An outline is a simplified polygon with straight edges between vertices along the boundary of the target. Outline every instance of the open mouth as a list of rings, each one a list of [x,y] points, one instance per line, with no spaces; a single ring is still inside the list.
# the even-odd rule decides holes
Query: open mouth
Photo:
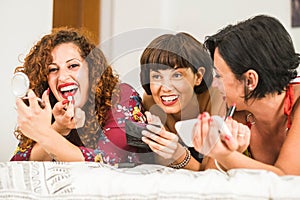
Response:
[[[179,96],[177,95],[169,95],[167,96],[161,96],[161,100],[164,105],[171,105],[175,104],[178,100]]]
[[[64,84],[59,86],[58,89],[58,90],[61,94],[61,95],[64,99],[68,99],[69,96],[74,96],[76,93],[78,89],[78,85],[73,83],[71,84]]]

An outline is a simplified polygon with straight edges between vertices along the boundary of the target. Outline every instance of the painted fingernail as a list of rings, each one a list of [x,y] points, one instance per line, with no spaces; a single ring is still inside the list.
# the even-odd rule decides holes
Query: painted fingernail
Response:
[[[62,101],[63,106],[64,105],[68,103],[69,101],[66,99]]]
[[[47,95],[51,94],[50,93],[50,88],[48,88],[47,91]]]
[[[224,139],[225,137],[225,141],[226,140],[230,141],[231,139],[232,138],[228,135],[225,135]]]

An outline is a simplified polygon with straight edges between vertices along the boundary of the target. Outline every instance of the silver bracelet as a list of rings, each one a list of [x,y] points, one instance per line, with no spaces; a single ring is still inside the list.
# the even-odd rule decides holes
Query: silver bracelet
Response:
[[[178,169],[183,168],[188,164],[191,158],[191,153],[188,149],[187,147],[184,147],[186,151],[186,155],[183,161],[177,164],[174,164],[172,163],[168,166],[173,168],[175,169]]]
[[[222,169],[218,163],[219,162],[215,159],[214,158],[214,162],[218,170],[227,175],[227,172],[226,172]]]

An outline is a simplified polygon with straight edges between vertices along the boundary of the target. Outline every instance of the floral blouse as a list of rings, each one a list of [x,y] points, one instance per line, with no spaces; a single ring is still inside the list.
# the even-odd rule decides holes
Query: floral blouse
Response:
[[[128,119],[134,121],[140,121],[140,116],[143,111],[143,108],[141,103],[141,99],[138,93],[128,84],[122,83],[120,86],[120,99],[116,105],[109,110],[106,123],[104,129],[98,132],[100,135],[97,149],[93,149],[83,146],[79,146],[80,149],[86,161],[97,162],[101,162],[106,163],[111,165],[115,165],[119,163],[140,163],[141,161],[139,157],[139,149],[131,146],[127,145],[126,139],[125,128],[125,120]],[[16,149],[14,155],[11,159],[11,161],[28,161],[30,156],[31,151],[33,146],[30,146],[25,149],[20,148],[19,144]]]

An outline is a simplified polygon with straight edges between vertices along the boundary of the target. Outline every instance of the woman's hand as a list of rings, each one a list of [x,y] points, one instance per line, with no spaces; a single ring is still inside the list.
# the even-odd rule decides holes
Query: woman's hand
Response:
[[[43,109],[40,105],[39,106],[38,99],[35,94],[32,90],[28,90],[28,96],[29,106],[27,106],[21,98],[17,98],[16,100],[17,114],[17,121],[18,127],[25,136],[32,139],[33,140],[38,142],[40,137],[44,135],[42,134],[47,134],[47,130],[52,128],[51,127],[51,123],[52,111],[49,99],[48,91],[45,91],[42,96],[42,100],[44,104],[44,105]]]
[[[156,116],[151,114],[150,112],[146,112],[145,114],[147,118],[148,123],[147,128],[149,131],[145,130],[141,133],[146,137],[142,137],[142,140],[147,144],[148,144],[151,150],[159,155],[165,159],[169,160],[170,158],[170,163],[178,159],[181,155],[185,153],[185,151],[183,147],[178,143],[179,139],[177,135],[173,133],[166,131],[162,124],[161,123],[160,118]]]
[[[250,142],[250,129],[245,125],[241,123],[239,123],[235,120],[234,120],[230,117],[226,119],[226,124],[229,129],[230,130],[231,130],[232,137],[237,141],[238,146],[236,149],[236,151],[243,153],[248,147]]]
[[[55,121],[52,125],[53,128],[62,135],[65,136],[69,134],[72,129],[79,128],[83,127],[83,126],[85,122],[85,112],[79,108],[75,108],[73,103],[72,101],[64,100],[65,101],[57,102],[55,105],[53,109],[53,115],[55,119]]]
[[[248,147],[250,140],[250,131],[248,127],[230,118],[226,120],[226,124],[228,128],[232,135],[229,135],[223,132],[219,132],[219,139],[217,138],[213,144],[209,148],[205,146],[205,142],[209,141],[207,137],[209,136],[210,125],[213,119],[211,117],[208,113],[204,113],[198,116],[198,121],[194,127],[194,133],[193,140],[194,148],[199,152],[214,158],[221,155],[224,156],[228,154],[232,151],[236,151],[243,152]],[[204,153],[203,149],[206,149]]]

